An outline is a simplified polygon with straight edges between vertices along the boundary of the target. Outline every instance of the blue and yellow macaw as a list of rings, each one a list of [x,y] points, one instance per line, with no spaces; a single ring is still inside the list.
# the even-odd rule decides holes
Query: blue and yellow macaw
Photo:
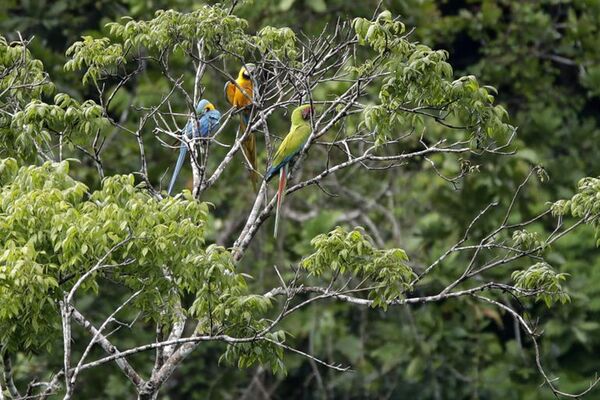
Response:
[[[235,84],[227,81],[224,88],[225,96],[230,105],[238,109],[242,110],[240,114],[240,119],[239,134],[242,135],[245,131],[248,124],[251,113],[251,107],[252,103],[254,86],[251,74],[256,70],[255,65],[249,63],[241,67]],[[244,153],[250,164],[250,177],[254,190],[256,191],[258,179],[257,169],[256,140],[255,135],[250,131],[242,143]]]
[[[265,180],[268,182],[278,171],[280,176],[277,194],[277,199],[276,214],[274,232],[274,237],[277,237],[279,221],[280,207],[284,197],[287,178],[287,165],[292,162],[305,145],[311,134],[310,116],[313,112],[313,108],[307,104],[296,108],[292,113],[290,130],[276,152],[270,167],[265,174]]]
[[[201,137],[205,137],[217,130],[220,124],[220,119],[221,115],[219,111],[215,109],[214,105],[207,100],[203,99],[197,104],[195,118],[193,117],[189,119],[182,132],[182,135],[184,135],[189,139]],[[185,158],[187,151],[187,145],[182,141],[180,148],[180,152],[168,189],[168,194],[170,195]]]

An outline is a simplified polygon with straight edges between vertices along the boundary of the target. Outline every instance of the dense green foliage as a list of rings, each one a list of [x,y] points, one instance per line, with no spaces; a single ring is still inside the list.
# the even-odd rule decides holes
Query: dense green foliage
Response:
[[[386,303],[437,292],[456,280],[470,260],[465,253],[452,255],[412,293],[418,274],[461,238],[474,217],[493,200],[506,207],[533,165],[542,166],[517,199],[510,223],[526,220],[551,207],[553,215],[569,220],[591,216],[586,225],[550,245],[545,244],[556,226],[546,218],[498,235],[496,243],[508,243],[546,259],[537,263],[516,262],[486,275],[525,290],[546,290],[523,303],[503,293],[494,297],[537,317],[542,359],[564,390],[584,390],[599,366],[596,355],[600,349],[600,264],[597,252],[599,196],[598,176],[600,145],[600,5],[594,1],[426,0],[386,1],[372,19],[377,1],[257,0],[237,4],[235,16],[228,14],[231,2],[214,8],[193,0],[118,1],[60,0],[53,2],[11,0],[0,11],[0,63],[0,110],[0,141],[0,341],[7,350],[20,353],[22,387],[29,373],[44,379],[63,365],[44,353],[60,349],[60,299],[101,257],[104,265],[77,293],[79,307],[101,322],[130,291],[145,289],[119,317],[128,321],[141,317],[144,327],[128,335],[125,329],[114,336],[120,348],[152,342],[156,326],[168,325],[176,310],[170,298],[182,298],[185,311],[198,322],[197,331],[249,338],[272,324],[274,298],[263,293],[280,283],[271,266],[278,265],[286,281],[299,274],[286,266],[301,265],[308,284],[328,281],[335,276],[364,280],[373,310],[330,300],[299,311],[268,338],[288,343],[329,362],[353,366],[351,374],[334,371],[269,343],[202,344],[170,379],[161,393],[166,398],[268,398],[267,391],[277,398],[483,398],[526,399],[553,398],[537,372],[531,342],[520,334],[512,315],[470,297],[398,308]],[[432,131],[430,138],[466,141],[472,149],[490,143],[505,143],[517,127],[516,139],[506,151],[515,155],[475,153],[461,158],[438,154],[408,161],[400,170],[341,173],[328,188],[336,198],[314,186],[290,202],[299,219],[289,223],[276,243],[261,231],[240,264],[235,264],[229,249],[253,198],[242,181],[243,166],[234,166],[224,173],[223,182],[196,202],[188,191],[182,197],[157,200],[131,172],[141,171],[137,141],[131,135],[113,134],[109,119],[135,131],[143,112],[159,103],[179,75],[188,91],[194,81],[194,59],[186,50],[202,37],[206,57],[224,52],[239,53],[252,62],[261,57],[281,60],[300,69],[300,30],[314,36],[339,16],[352,21],[364,52],[349,73],[360,77],[376,71],[392,71],[378,81],[362,117],[350,116],[341,131],[354,131],[358,126],[377,130],[376,146],[392,140],[394,131]],[[109,365],[85,371],[75,398],[131,398],[133,391],[119,371]],[[156,185],[176,157],[175,150],[147,140],[148,175]],[[492,208],[470,233],[478,241],[504,219],[506,208]],[[213,70],[204,81],[207,96],[223,111],[222,80]],[[99,131],[110,146],[100,167],[93,159],[95,147],[89,145]],[[315,88],[315,97],[325,98],[346,91],[347,85],[336,82]],[[143,68],[145,72],[121,85],[105,73],[130,73]],[[285,133],[287,116],[273,115],[270,129],[278,135]],[[179,93],[171,98],[173,108],[184,111],[192,102]],[[225,56],[221,68],[235,76],[240,60]],[[59,133],[68,146],[64,155],[48,144]],[[33,40],[27,48],[10,44],[18,32]],[[53,159],[76,158],[82,160],[52,164],[36,157],[41,151]],[[154,58],[169,52],[171,77]],[[141,354],[133,362],[149,374],[149,355]],[[213,168],[228,150],[216,148],[208,165]],[[306,169],[319,172],[326,161],[313,159]],[[109,101],[98,92],[103,85],[115,93]],[[445,127],[433,106],[444,106]],[[418,137],[408,143],[418,149]],[[172,280],[163,279],[166,267]],[[410,112],[422,106],[424,114]],[[145,139],[153,129],[145,126]]]
[[[3,277],[1,326],[2,342],[11,351],[22,349],[37,351],[57,334],[51,330],[60,326],[57,313],[46,308],[58,305],[62,293],[56,287],[70,287],[93,265],[101,260],[103,268],[96,273],[94,279],[84,281],[82,289],[98,291],[98,279],[107,274],[117,283],[136,291],[145,287],[152,287],[154,291],[143,291],[134,301],[145,318],[159,319],[153,304],[168,304],[173,290],[177,288],[194,294],[200,291],[204,281],[204,266],[216,249],[208,248],[205,254],[191,251],[204,248],[204,234],[208,208],[206,204],[188,200],[175,202],[170,198],[158,203],[134,186],[133,175],[106,178],[100,190],[88,195],[86,186],[68,177],[68,163],[54,164],[46,163],[40,167],[16,168],[14,160],[6,159],[2,166],[4,184],[2,194],[2,267]],[[169,263],[173,278],[179,281],[178,285],[169,285],[162,277],[161,265]],[[33,329],[35,336],[21,334]],[[32,337],[41,341],[32,343]],[[27,319],[19,318],[26,313]]]

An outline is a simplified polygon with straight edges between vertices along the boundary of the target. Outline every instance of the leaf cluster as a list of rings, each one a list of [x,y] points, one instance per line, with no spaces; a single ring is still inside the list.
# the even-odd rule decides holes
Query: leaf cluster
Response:
[[[494,104],[494,95],[496,91],[493,87],[480,85],[472,74],[454,79],[452,66],[447,62],[448,54],[445,50],[434,50],[425,45],[410,41],[404,34],[404,25],[393,19],[388,11],[383,11],[373,22],[363,18],[355,19],[353,25],[360,43],[373,49],[382,57],[382,69],[385,73],[379,95],[380,104],[369,107],[364,111],[364,122],[368,129],[377,131],[379,143],[388,140],[391,134],[398,131],[398,125],[408,128],[422,126],[424,117],[430,117],[448,127],[459,129],[471,134],[475,138],[489,137],[501,141],[506,140],[513,129],[507,122],[508,114],[503,106]]]
[[[80,134],[88,135],[108,126],[108,122],[104,115],[103,108],[90,99],[81,103],[64,93],[59,93],[54,98],[54,104],[48,104],[36,99],[27,104],[23,110],[16,113],[10,127],[15,131],[20,131],[32,138],[49,138],[54,134],[59,134],[67,138],[76,137]]]
[[[310,243],[316,251],[302,260],[301,266],[313,275],[320,276],[328,272],[335,274],[341,274],[348,273],[353,277],[367,282],[369,298],[373,300],[372,306],[386,308],[388,303],[402,297],[403,293],[411,289],[411,282],[415,278],[415,274],[407,262],[408,258],[404,250],[398,248],[382,250],[375,248],[370,237],[359,228],[348,231],[344,228],[338,227],[329,233],[316,236]]]
[[[530,232],[524,229],[522,230],[518,230],[514,232],[512,237],[513,241],[513,245],[518,248],[524,250],[530,250],[535,249],[539,247],[544,247],[544,243],[540,236],[539,232]]]
[[[189,13],[183,13],[171,9],[157,11],[153,19],[146,21],[127,18],[125,23],[111,23],[107,25],[111,33],[123,42],[124,49],[143,47],[158,53],[169,50],[194,48],[199,41],[203,44],[207,56],[217,51],[224,51],[238,54],[243,53],[247,37],[244,32],[248,24],[245,20],[229,14],[225,7],[218,5],[211,6],[205,5]]]
[[[295,60],[299,54],[296,45],[296,36],[293,30],[286,27],[282,28],[278,28],[270,26],[266,26],[260,30],[254,39],[257,46],[260,51],[264,55],[267,60],[272,59],[291,60]]]
[[[183,200],[168,199],[157,201],[135,184],[133,176],[115,176],[104,180],[101,190],[89,193],[85,185],[72,179],[68,174],[69,167],[67,162],[17,168],[16,160],[8,159],[1,162],[0,215],[0,235],[3,239],[0,245],[0,298],[3,305],[0,315],[0,340],[13,348],[36,348],[48,342],[57,332],[57,307],[63,292],[68,292],[79,278],[96,266],[101,267],[82,283],[81,290],[98,290],[101,279],[106,278],[134,290],[145,289],[136,299],[135,304],[145,317],[160,320],[169,306],[171,297],[195,290],[201,271],[189,259],[189,254],[202,251],[208,205],[191,200],[189,195]]]
[[[35,143],[36,139],[27,132],[13,129],[13,119],[16,114],[32,101],[39,101],[44,94],[49,94],[54,91],[54,87],[49,81],[41,61],[34,58],[23,42],[8,42],[6,38],[0,35],[0,111],[0,157],[14,156],[20,159],[31,160],[35,154]]]
[[[67,49],[66,54],[70,59],[64,64],[64,71],[74,71],[85,66],[86,70],[81,81],[85,84],[91,79],[96,84],[103,71],[116,67],[126,62],[122,44],[111,44],[110,38],[104,38],[96,39],[90,36],[83,36],[82,41],[75,42],[72,46]]]
[[[537,301],[543,300],[548,308],[555,302],[559,301],[563,304],[569,301],[570,297],[564,290],[561,283],[565,281],[568,274],[555,272],[550,265],[544,262],[534,264],[525,270],[514,271],[511,276],[515,283],[515,287],[526,290],[539,292],[536,296]]]

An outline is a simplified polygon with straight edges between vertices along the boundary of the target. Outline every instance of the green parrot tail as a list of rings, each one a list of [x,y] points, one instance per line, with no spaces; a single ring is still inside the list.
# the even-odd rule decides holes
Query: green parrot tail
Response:
[[[285,165],[280,169],[280,177],[277,195],[277,200],[275,220],[274,233],[274,238],[277,238],[278,228],[279,224],[280,212],[281,205],[285,196],[285,191],[287,176],[287,169]]]

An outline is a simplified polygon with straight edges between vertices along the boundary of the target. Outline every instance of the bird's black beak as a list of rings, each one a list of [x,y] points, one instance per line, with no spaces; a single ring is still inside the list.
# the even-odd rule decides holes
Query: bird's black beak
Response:
[[[249,79],[251,78],[251,75],[253,75],[256,69],[256,68],[253,64],[249,64],[244,66],[245,70],[243,74],[244,78]]]

